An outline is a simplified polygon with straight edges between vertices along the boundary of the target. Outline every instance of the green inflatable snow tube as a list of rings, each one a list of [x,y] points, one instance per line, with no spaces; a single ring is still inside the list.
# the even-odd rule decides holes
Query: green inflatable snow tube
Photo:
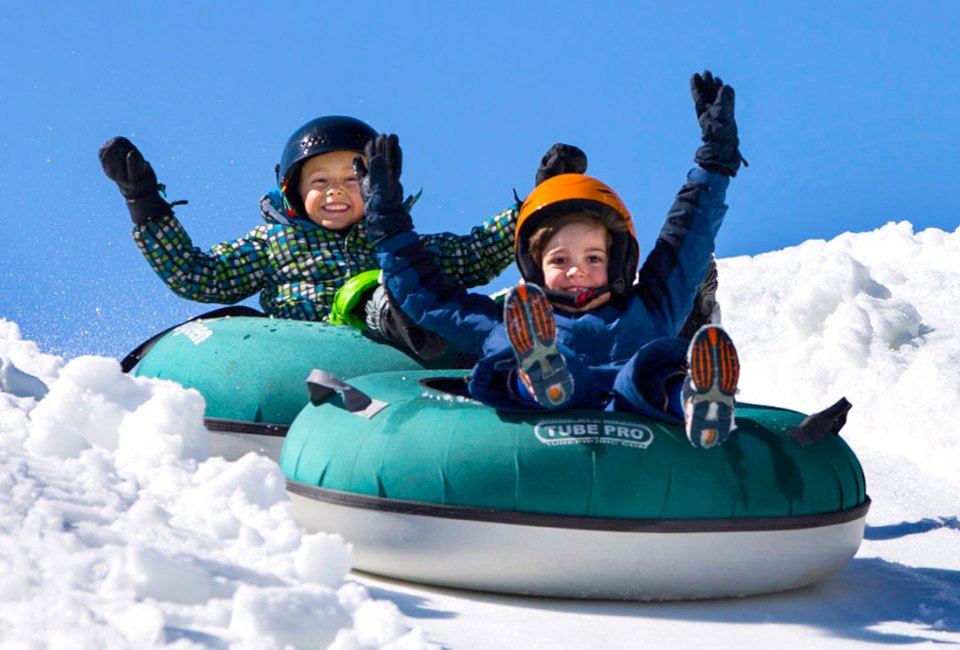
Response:
[[[500,413],[465,397],[463,371],[441,373],[419,370],[356,374],[349,384],[370,397],[389,404],[369,419],[347,411],[338,392],[317,405],[307,405],[289,428],[279,464],[291,483],[321,488],[319,493],[357,495],[367,508],[379,504],[432,504],[443,509],[437,516],[482,517],[490,511],[604,520],[726,520],[802,518],[825,513],[862,510],[868,503],[861,464],[841,437],[830,433],[814,445],[801,446],[786,433],[804,418],[802,413],[768,406],[737,404],[737,428],[725,446],[709,450],[692,448],[680,427],[617,412],[583,411]]]
[[[425,362],[389,345],[375,342],[353,327],[322,322],[299,321],[249,316],[194,319],[173,328],[150,345],[134,369],[136,376],[168,379],[199,391],[206,400],[208,422],[266,423],[286,428],[309,401],[304,381],[314,368],[321,368],[345,379],[375,371],[455,367],[459,361],[450,353],[434,361]]]

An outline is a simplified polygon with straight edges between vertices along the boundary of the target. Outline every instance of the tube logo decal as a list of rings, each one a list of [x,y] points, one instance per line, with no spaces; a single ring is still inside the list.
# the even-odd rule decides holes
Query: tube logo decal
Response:
[[[198,345],[213,335],[213,331],[209,328],[201,321],[191,321],[178,326],[174,329],[172,335],[175,336],[181,335],[185,336],[196,345]]]
[[[647,426],[633,422],[605,420],[571,419],[552,419],[539,421],[534,428],[535,435],[541,443],[553,446],[575,444],[616,444],[645,449],[652,444],[654,437],[653,431]]]

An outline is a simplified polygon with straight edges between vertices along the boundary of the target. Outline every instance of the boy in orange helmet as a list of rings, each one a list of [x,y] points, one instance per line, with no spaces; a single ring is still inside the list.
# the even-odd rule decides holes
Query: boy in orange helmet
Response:
[[[734,396],[740,368],[735,348],[724,330],[711,324],[700,329],[689,343],[678,337],[712,258],[715,237],[726,211],[725,190],[742,163],[734,114],[734,91],[708,72],[692,76],[691,87],[704,140],[695,157],[698,167],[690,171],[654,247],[637,274],[639,249],[629,211],[614,191],[600,181],[581,174],[559,174],[540,183],[521,205],[515,245],[518,264],[526,283],[512,289],[503,306],[486,297],[457,288],[418,243],[408,214],[400,209],[403,193],[400,183],[400,150],[396,136],[378,136],[368,149],[369,170],[361,158],[354,159],[367,203],[368,232],[378,251],[386,285],[411,318],[464,351],[482,355],[467,384],[473,398],[503,410],[581,408],[626,411],[670,421],[684,420],[689,441],[700,448],[721,445],[734,427]]]

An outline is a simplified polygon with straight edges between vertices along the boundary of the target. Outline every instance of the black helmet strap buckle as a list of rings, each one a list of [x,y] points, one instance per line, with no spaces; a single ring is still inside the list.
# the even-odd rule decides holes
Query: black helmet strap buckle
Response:
[[[603,285],[603,286],[588,289],[582,292],[575,294],[546,289],[544,291],[550,301],[557,304],[570,307],[577,309],[582,309],[591,302],[603,295],[610,292],[610,285]]]

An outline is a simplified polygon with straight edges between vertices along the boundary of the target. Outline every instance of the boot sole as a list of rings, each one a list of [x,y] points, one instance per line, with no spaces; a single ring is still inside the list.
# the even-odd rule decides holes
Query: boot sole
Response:
[[[688,398],[692,404],[687,433],[693,443],[693,435],[697,436],[697,446],[708,448],[721,444],[726,438],[733,427],[736,388],[738,383],[740,366],[735,346],[725,331],[720,328],[707,326],[695,334],[688,355],[692,394]]]
[[[539,288],[519,284],[506,299],[504,314],[507,336],[517,356],[520,376],[526,388],[541,405],[552,407],[562,406],[572,395],[572,382],[562,357],[556,348],[556,327],[551,304]]]
[[[732,398],[735,394],[739,378],[740,365],[737,353],[732,341],[723,329],[711,327],[695,336],[689,354],[690,375],[696,387],[697,395],[706,395],[715,391],[726,397]]]

